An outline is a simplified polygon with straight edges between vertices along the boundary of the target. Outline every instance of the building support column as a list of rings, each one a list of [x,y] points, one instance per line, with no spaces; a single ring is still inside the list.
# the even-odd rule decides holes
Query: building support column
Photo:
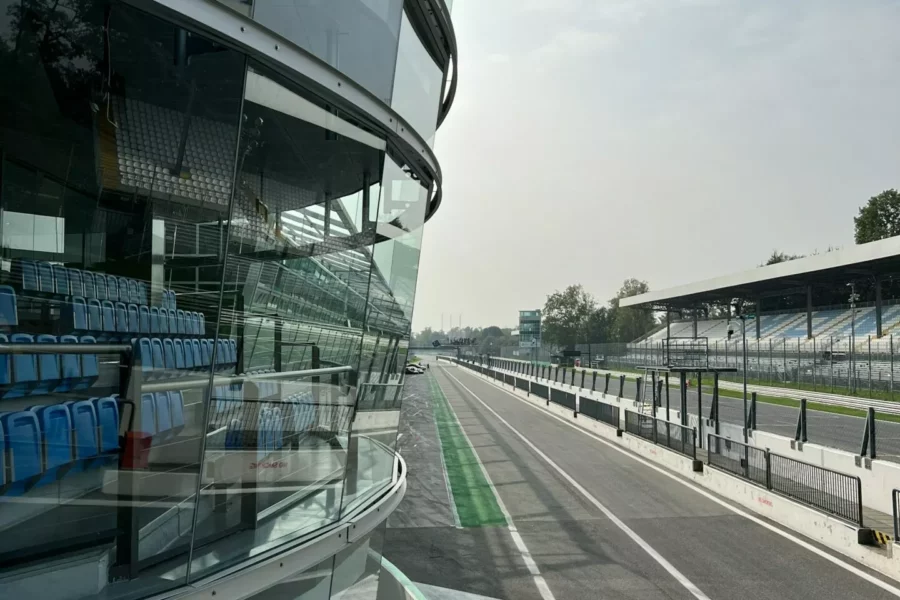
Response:
[[[812,285],[808,283],[806,296],[807,296],[806,308],[807,322],[807,337],[808,339],[812,338]]]
[[[883,304],[882,293],[882,281],[881,276],[875,276],[875,311],[876,333],[876,337],[879,338],[883,336],[882,325],[882,308]]]
[[[755,320],[756,338],[758,341],[761,337],[761,322],[762,302],[762,298],[758,298],[756,302],[756,316]]]

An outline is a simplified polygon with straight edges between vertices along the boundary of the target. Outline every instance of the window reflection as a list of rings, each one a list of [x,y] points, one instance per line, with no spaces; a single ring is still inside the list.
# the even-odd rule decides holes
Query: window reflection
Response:
[[[438,111],[442,93],[443,73],[427,52],[405,13],[402,18],[399,40],[396,71],[395,73],[391,106],[399,114],[433,147]]]

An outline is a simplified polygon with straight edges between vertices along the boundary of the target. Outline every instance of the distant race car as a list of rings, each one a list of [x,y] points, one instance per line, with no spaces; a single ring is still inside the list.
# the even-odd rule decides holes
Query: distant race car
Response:
[[[417,365],[413,364],[410,364],[405,367],[405,374],[425,374],[425,369]]]

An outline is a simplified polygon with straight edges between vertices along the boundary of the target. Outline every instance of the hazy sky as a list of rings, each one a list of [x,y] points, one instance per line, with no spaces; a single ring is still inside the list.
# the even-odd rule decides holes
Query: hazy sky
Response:
[[[886,0],[454,0],[453,15],[460,53],[459,93],[450,115],[437,134],[436,150],[444,173],[444,203],[425,230],[413,329],[462,317],[463,325],[514,325],[518,310],[541,307],[548,293],[577,282],[605,302],[628,276],[641,278],[657,289],[753,267],[775,250],[804,254],[853,243],[853,215],[870,196],[900,184],[900,35],[900,3]]]

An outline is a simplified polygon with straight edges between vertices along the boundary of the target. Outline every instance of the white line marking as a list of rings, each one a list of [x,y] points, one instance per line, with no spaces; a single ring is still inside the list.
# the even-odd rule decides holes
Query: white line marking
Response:
[[[692,483],[681,478],[625,449],[621,448],[605,439],[595,435],[577,425],[573,424],[545,409],[517,396],[495,384],[494,386],[515,399],[557,420],[563,424],[587,436],[596,440],[639,463],[658,472],[735,513],[791,541],[817,555],[895,596],[900,597],[900,589],[891,585],[823,550],[797,537],[797,533],[785,531],[765,521],[730,504]],[[488,383],[494,383],[487,379],[483,380]],[[474,373],[470,374],[475,377]]]
[[[431,397],[432,407],[432,414],[435,430],[435,435],[438,441],[440,458],[441,460],[442,473],[447,493],[449,503],[452,513],[455,527],[458,529],[462,528],[460,519],[451,488],[445,460],[442,440],[439,431],[434,412],[434,408],[433,403],[437,400]],[[429,373],[430,381],[439,386],[436,377]],[[447,403],[449,407],[449,401]]]
[[[700,589],[666,559],[581,485],[534,444],[482,400],[455,376],[445,373],[448,377],[452,378],[527,445],[541,458],[553,468],[613,523],[671,575],[698,600],[711,600]]]
[[[532,576],[535,584],[543,600],[556,600],[553,595],[525,543],[518,531],[512,518],[495,487],[486,469],[478,456],[472,443],[462,426],[447,396],[444,392],[436,376],[434,379],[444,396],[448,408],[456,421],[459,428],[470,447],[485,478],[494,495],[500,509],[508,523],[508,529],[512,539],[518,550],[528,570]],[[445,375],[450,376],[446,371]]]

